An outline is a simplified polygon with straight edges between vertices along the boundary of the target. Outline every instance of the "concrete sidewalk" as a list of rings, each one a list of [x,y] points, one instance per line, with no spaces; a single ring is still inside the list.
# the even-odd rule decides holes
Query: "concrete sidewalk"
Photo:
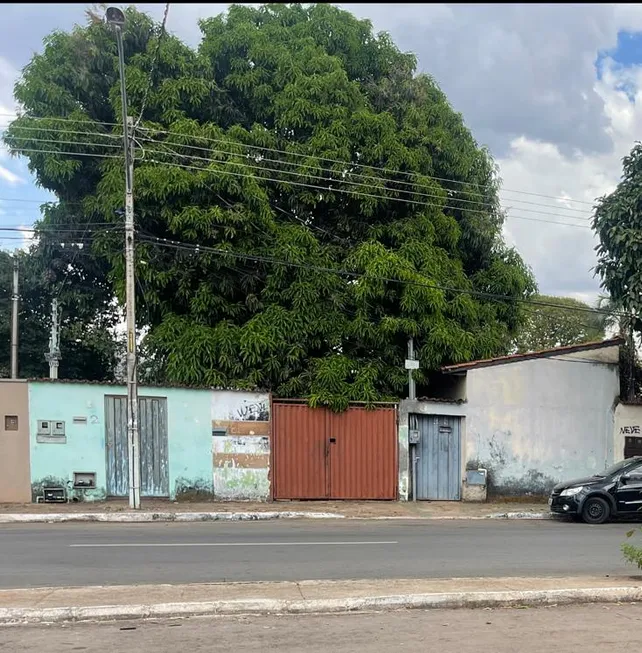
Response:
[[[346,501],[317,501],[257,502],[174,502],[156,499],[143,499],[141,512],[130,512],[126,501],[116,500],[62,504],[0,504],[0,523],[12,523],[80,521],[146,522],[155,521],[197,521],[292,518],[404,519],[467,519],[510,518],[535,519],[550,518],[546,503],[499,502],[495,503],[430,502]]]
[[[563,604],[599,602],[626,602],[642,600],[642,577],[619,577],[519,578],[474,578],[417,580],[264,582],[175,585],[154,585],[99,587],[0,590],[0,624],[103,620],[205,615],[330,613],[369,610],[390,610],[406,608],[457,608]]]

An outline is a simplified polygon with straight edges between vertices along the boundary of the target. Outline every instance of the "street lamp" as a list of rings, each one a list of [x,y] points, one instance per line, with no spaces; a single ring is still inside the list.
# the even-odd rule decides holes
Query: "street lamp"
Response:
[[[122,10],[116,7],[108,7],[104,19],[115,28],[118,49],[123,127],[123,137],[125,157],[125,179],[126,183],[125,204],[125,256],[126,278],[126,317],[127,339],[127,416],[129,487],[129,507],[135,509],[140,509],[140,437],[138,425],[138,403],[136,361],[135,285],[134,230],[133,169],[133,132],[133,122],[128,118],[125,76],[125,66],[122,30],[125,24],[125,16]]]
[[[125,23],[125,18],[124,14],[120,8],[114,7],[109,7],[106,11],[105,18],[107,23],[122,28]]]

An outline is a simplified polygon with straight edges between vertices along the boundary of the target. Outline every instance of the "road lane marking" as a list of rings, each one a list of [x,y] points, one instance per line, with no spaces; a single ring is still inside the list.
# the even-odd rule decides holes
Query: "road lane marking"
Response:
[[[69,545],[70,548],[135,548],[158,547],[242,547],[265,546],[279,547],[280,546],[344,546],[357,545],[361,546],[368,545],[396,545],[399,541],[330,541],[322,542],[245,542],[223,543],[127,543],[89,543],[85,544],[79,543]]]

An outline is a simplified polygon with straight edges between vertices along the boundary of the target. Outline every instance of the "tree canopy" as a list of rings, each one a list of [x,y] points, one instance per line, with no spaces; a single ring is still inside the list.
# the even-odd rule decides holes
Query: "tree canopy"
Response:
[[[49,348],[51,317],[51,303],[54,295],[60,298],[60,342],[61,358],[58,377],[89,380],[113,380],[121,348],[110,331],[117,317],[109,309],[101,312],[96,289],[75,277],[79,267],[74,265],[78,249],[72,246],[70,251],[56,254],[50,250],[45,258],[46,243],[42,242],[41,247],[34,247],[28,252],[16,252],[19,263],[19,344],[18,351],[19,373],[20,378],[43,378],[49,376],[49,365],[44,355]],[[13,257],[5,251],[0,251],[0,341],[10,343]],[[10,349],[7,345],[0,350],[0,378],[10,376]],[[68,273],[63,278],[61,271],[68,266]],[[62,283],[55,281],[58,275]],[[58,244],[59,251],[65,249]]]
[[[273,4],[257,8],[233,4],[225,14],[199,21],[203,39],[194,50],[131,7],[126,10],[124,41],[129,112],[137,122],[135,184],[139,326],[149,326],[145,344],[154,363],[150,368],[157,380],[230,387],[264,387],[278,395],[307,397],[311,403],[345,407],[350,399],[369,402],[406,394],[407,375],[403,364],[408,336],[413,336],[421,368],[415,375],[421,389],[429,372],[443,364],[506,353],[524,317],[519,303],[535,291],[534,279],[516,251],[503,243],[496,168],[489,153],[478,145],[433,79],[417,72],[415,56],[400,52],[387,34],[374,34],[371,24],[331,5]],[[24,110],[4,137],[14,152],[26,155],[39,183],[61,200],[55,215],[44,215],[43,224],[91,225],[93,262],[122,301],[124,268],[120,230],[99,231],[105,224],[122,225],[123,189],[119,79],[115,36],[107,24],[92,21],[70,33],[53,32],[26,68],[14,92]]]
[[[593,226],[601,242],[596,248],[598,259],[596,270],[602,280],[602,287],[608,291],[612,305],[623,311],[639,315],[642,308],[642,266],[640,266],[640,256],[642,252],[642,143],[638,142],[634,146],[630,154],[623,159],[623,174],[620,182],[612,193],[600,198],[597,202],[593,219]],[[635,326],[636,331],[642,330],[642,323],[636,319]]]
[[[605,316],[601,313],[591,312],[592,307],[574,298],[542,295],[536,295],[530,304],[525,304],[525,322],[519,331],[515,341],[515,348],[518,353],[523,353],[598,340],[604,338],[605,328]]]

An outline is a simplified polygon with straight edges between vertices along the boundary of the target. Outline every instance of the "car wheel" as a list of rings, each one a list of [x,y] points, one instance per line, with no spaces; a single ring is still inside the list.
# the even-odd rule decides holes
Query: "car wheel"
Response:
[[[590,497],[585,502],[582,511],[582,517],[585,523],[590,524],[603,524],[610,518],[610,507],[606,500],[599,497]]]

